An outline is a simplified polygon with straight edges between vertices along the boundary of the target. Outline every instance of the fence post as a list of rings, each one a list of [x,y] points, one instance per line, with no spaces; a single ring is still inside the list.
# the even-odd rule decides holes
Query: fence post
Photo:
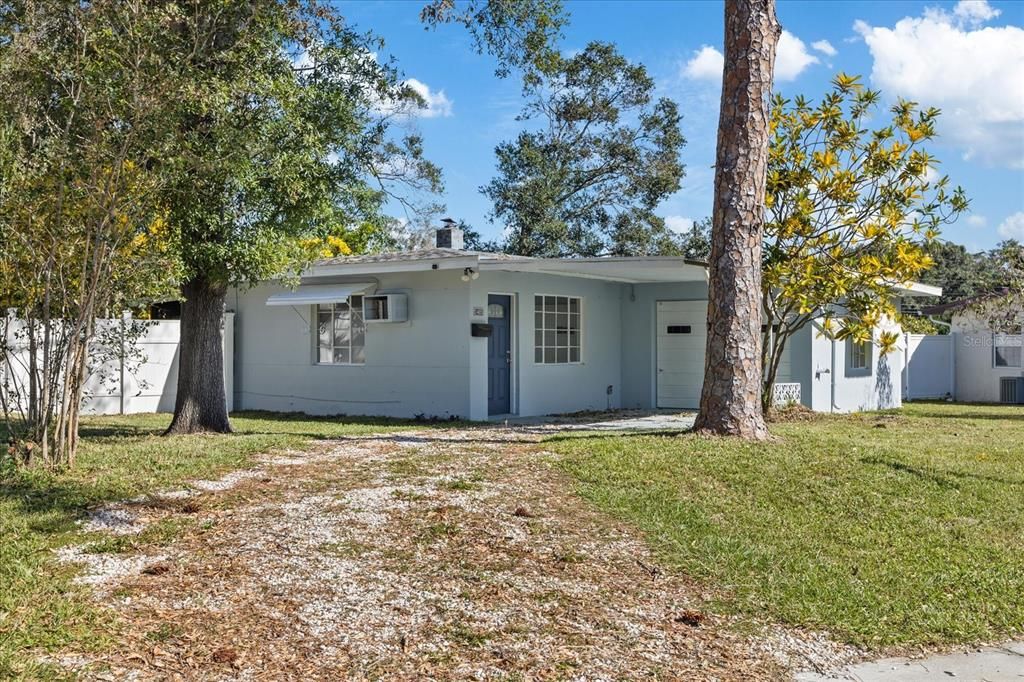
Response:
[[[948,335],[950,338],[950,360],[949,364],[950,368],[950,396],[954,403],[957,399],[957,351],[958,347],[957,338],[957,334],[951,327]]]
[[[910,393],[910,332],[903,332],[903,400],[911,400]]]
[[[125,357],[126,353],[125,344],[126,327],[128,322],[132,319],[132,314],[130,310],[126,310],[121,313],[120,323],[119,346],[119,415],[125,415]]]
[[[6,319],[4,323],[3,338],[3,344],[0,348],[0,398],[7,398],[3,394],[6,390],[6,386],[8,378],[8,371],[7,367],[11,365],[11,371],[13,374],[13,367],[9,356],[13,354],[13,343],[12,339],[14,334],[13,328],[17,318],[17,309],[13,307],[6,308]],[[6,402],[4,404],[6,408]]]

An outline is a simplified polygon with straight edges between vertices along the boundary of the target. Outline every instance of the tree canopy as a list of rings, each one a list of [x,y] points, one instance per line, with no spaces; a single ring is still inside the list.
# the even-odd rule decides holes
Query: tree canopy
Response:
[[[96,332],[96,318],[135,305],[168,290],[178,272],[164,209],[159,199],[163,177],[151,167],[165,149],[166,110],[161,99],[168,88],[168,65],[151,51],[164,34],[160,19],[137,4],[99,0],[87,4],[62,0],[41,0],[13,5],[0,12],[0,88],[6,95],[0,102],[0,305],[14,307],[18,319],[4,317],[0,337],[0,367],[5,381],[0,399],[5,428],[25,462],[37,457],[50,466],[71,466],[75,458],[79,409],[90,364],[89,346]]]
[[[384,226],[383,206],[389,197],[407,198],[399,189],[430,193],[441,189],[440,171],[423,156],[422,141],[417,134],[394,135],[392,121],[425,102],[403,82],[394,66],[377,60],[381,40],[353,30],[336,10],[314,1],[259,0],[221,5],[194,0],[165,7],[170,32],[164,48],[180,91],[169,105],[175,143],[161,162],[169,179],[162,196],[182,264],[182,346],[175,414],[169,433],[230,429],[224,404],[219,323],[228,286],[245,287],[289,272],[297,273],[315,257],[350,254],[354,245],[371,243]]]
[[[201,2],[170,6],[168,21],[176,28],[170,50],[177,59],[176,78],[182,85],[182,95],[172,104],[178,136],[174,150],[165,161],[174,178],[163,195],[188,279],[202,278],[214,286],[247,285],[303,265],[309,254],[301,246],[302,239],[334,237],[344,239],[344,231],[381,223],[381,208],[388,195],[388,183],[406,181],[431,192],[440,188],[440,172],[422,157],[422,141],[413,134],[396,141],[389,136],[389,122],[403,104],[417,105],[417,95],[400,81],[396,70],[372,56],[379,42],[346,26],[341,17],[315,4],[260,0],[217,8]]]
[[[594,42],[573,57],[557,57],[555,64],[525,90],[529,101],[519,119],[534,126],[496,148],[499,175],[481,190],[493,201],[492,219],[503,221],[509,232],[502,249],[515,254],[551,257],[648,254],[658,251],[669,235],[663,220],[653,212],[661,201],[679,188],[685,170],[678,156],[684,144],[677,105],[668,98],[654,99],[654,82],[642,65],[629,63],[611,44]]]
[[[521,70],[526,87],[535,86],[545,74],[552,72],[560,61],[556,46],[568,18],[561,0],[469,0],[460,3],[455,0],[430,0],[421,11],[421,21],[429,28],[448,23],[459,23],[468,30],[478,53],[488,53],[497,59],[496,75],[501,78],[507,77],[515,70]]]
[[[833,88],[816,106],[804,98],[774,97],[771,118],[772,135],[767,178],[767,218],[765,226],[763,297],[766,317],[764,351],[767,402],[785,343],[791,335],[817,317],[824,316],[825,334],[879,344],[884,354],[894,347],[896,335],[890,332],[875,336],[874,329],[884,316],[895,317],[894,287],[919,278],[934,263],[926,247],[938,238],[942,226],[966,210],[968,203],[962,188],[951,188],[948,176],[938,176],[934,169],[939,163],[922,146],[933,139],[939,111],[901,100],[891,108],[891,122],[873,130],[867,126],[880,101],[880,92],[862,87],[858,77],[839,74],[833,81]]]

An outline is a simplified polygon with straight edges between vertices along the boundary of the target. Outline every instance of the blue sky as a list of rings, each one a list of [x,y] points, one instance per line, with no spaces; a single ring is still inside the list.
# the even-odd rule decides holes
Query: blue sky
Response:
[[[969,0],[964,2],[832,1],[778,1],[778,14],[786,34],[779,52],[775,88],[786,95],[802,94],[815,99],[828,90],[831,77],[840,70],[861,75],[890,101],[898,95],[943,109],[939,141],[929,148],[942,162],[938,169],[967,190],[972,212],[944,230],[943,237],[974,250],[990,248],[1007,236],[1024,240],[1024,2]],[[344,2],[339,5],[345,16],[360,29],[373,31],[385,40],[385,50],[432,104],[409,123],[423,135],[426,152],[444,170],[448,215],[466,220],[489,238],[499,235],[503,226],[488,222],[489,202],[478,190],[494,176],[494,146],[516,135],[523,125],[514,119],[522,104],[518,79],[496,79],[492,58],[475,54],[466,30],[454,25],[426,31],[417,17],[424,0],[384,2]],[[680,228],[710,213],[720,77],[717,56],[722,47],[722,2],[658,0],[625,2],[588,0],[567,3],[571,17],[562,47],[566,51],[580,49],[592,40],[614,42],[628,59],[644,64],[656,81],[659,94],[676,100],[683,114],[685,178],[681,189],[660,207],[669,224]]]

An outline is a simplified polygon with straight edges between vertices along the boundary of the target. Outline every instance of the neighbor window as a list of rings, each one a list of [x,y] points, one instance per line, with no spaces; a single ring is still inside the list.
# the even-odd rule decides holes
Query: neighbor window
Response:
[[[868,372],[870,369],[870,342],[864,342],[848,340],[847,344],[848,352],[848,369],[853,371],[862,372]]]
[[[582,306],[580,298],[563,296],[548,296],[536,295],[535,300],[535,362],[543,364],[559,364],[578,363],[581,359],[581,324]]]
[[[347,301],[329,304],[321,304],[317,306],[317,328],[318,340],[317,361],[321,364],[365,364],[365,324],[363,316],[363,296],[354,294]]]
[[[1022,336],[1015,335],[993,334],[994,363],[994,367],[1009,367],[1014,368],[1022,366]]]

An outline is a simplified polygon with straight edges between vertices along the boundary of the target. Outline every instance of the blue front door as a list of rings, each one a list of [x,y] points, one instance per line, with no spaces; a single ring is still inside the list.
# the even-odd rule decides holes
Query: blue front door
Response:
[[[490,295],[488,299],[488,321],[492,329],[488,342],[488,413],[492,415],[510,413],[511,344],[511,296]]]

